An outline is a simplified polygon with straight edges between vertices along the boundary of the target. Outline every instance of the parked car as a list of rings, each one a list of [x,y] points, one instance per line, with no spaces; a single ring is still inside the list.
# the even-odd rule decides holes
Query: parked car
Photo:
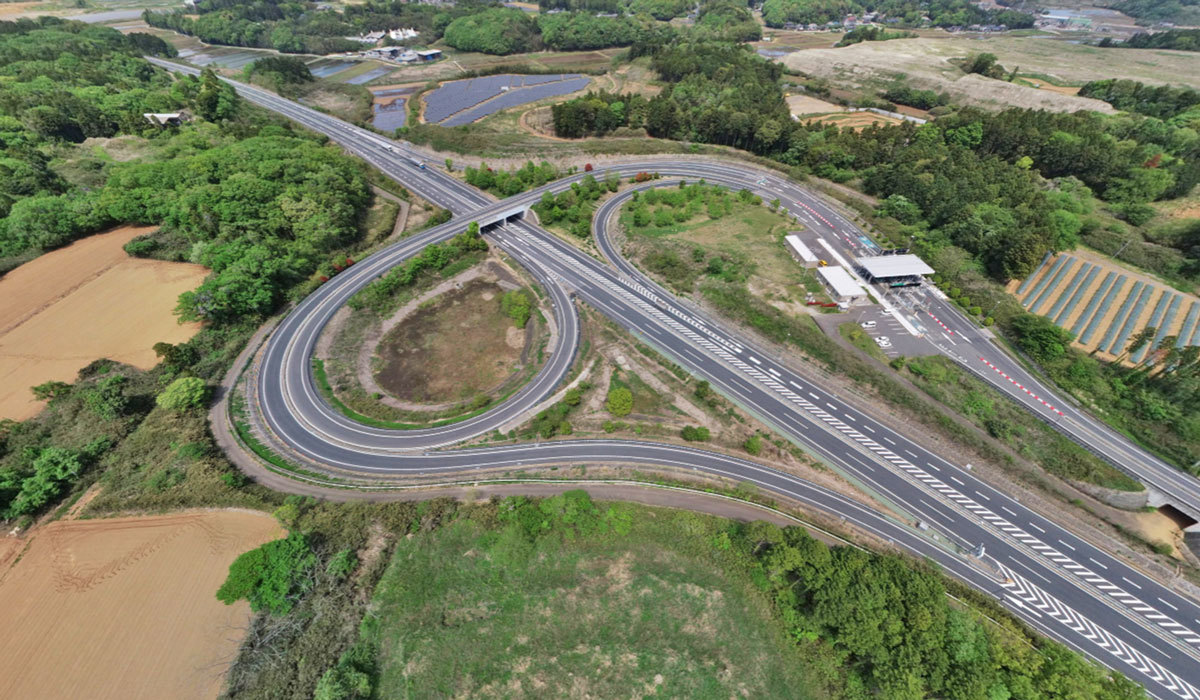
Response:
[[[862,328],[867,329],[871,329],[877,326],[877,321],[865,321],[860,324]]]

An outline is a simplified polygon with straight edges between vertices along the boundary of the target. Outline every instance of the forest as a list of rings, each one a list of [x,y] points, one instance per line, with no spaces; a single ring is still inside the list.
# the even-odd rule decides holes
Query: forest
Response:
[[[181,10],[166,12],[146,10],[142,17],[149,25],[191,35],[209,43],[271,49],[281,52],[323,54],[360,50],[365,45],[345,38],[369,32],[408,26],[420,32],[417,38],[398,43],[427,46],[441,39],[456,49],[502,55],[548,49],[567,51],[624,46],[651,39],[671,30],[646,16],[624,15],[615,17],[597,16],[602,10],[587,3],[562,5],[568,12],[538,15],[490,4],[431,5],[390,0],[372,0],[360,5],[348,5],[343,10],[317,9],[301,3],[260,0],[247,4],[205,0],[199,3],[195,17]],[[745,7],[725,0],[707,0],[712,7],[703,23],[711,36],[757,38],[758,26]]]
[[[1123,0],[1112,5],[1112,8],[1137,19],[1139,24],[1147,25],[1165,22],[1181,25],[1193,25],[1200,24],[1200,3],[1195,0]]]
[[[1118,110],[1134,112],[1164,120],[1174,126],[1182,126],[1195,129],[1200,123],[1200,92],[1192,88],[1163,85],[1152,86],[1130,80],[1107,79],[1088,82],[1081,87],[1078,95],[1106,101]]]
[[[596,49],[627,46],[637,43],[658,44],[668,42],[680,33],[674,27],[656,21],[646,16],[624,15],[615,17],[599,16],[589,11],[574,11],[534,16],[514,8],[491,8],[457,18],[446,27],[443,38],[447,44],[460,50],[502,55],[534,51],[544,48],[560,51]],[[761,28],[745,6],[730,0],[705,0],[700,6],[696,23],[689,30],[693,36],[729,41],[752,41],[761,38]]]
[[[1124,41],[1115,41],[1110,37],[1106,37],[1097,44],[1102,47],[1171,49],[1175,50],[1200,51],[1200,29],[1170,29],[1165,31],[1152,33],[1138,33]]]
[[[453,7],[401,2],[397,0],[374,0],[361,4],[346,5],[343,12],[327,9],[319,9],[309,3],[286,2],[279,0],[256,0],[250,3],[232,2],[228,0],[201,0],[197,5],[195,16],[178,9],[169,12],[146,10],[142,17],[150,26],[169,29],[196,37],[207,43],[273,49],[281,52],[323,54],[363,49],[363,44],[346,38],[373,31],[410,27],[421,33],[415,41],[425,44],[437,41],[449,22],[466,11]]]
[[[974,24],[1004,24],[1010,29],[1033,27],[1034,15],[1012,10],[983,10],[967,0],[933,0],[929,2],[908,0],[764,0],[762,7],[763,20],[769,27],[782,27],[786,23],[811,24],[841,23],[844,17],[849,14],[860,16],[872,12],[881,13],[888,18],[898,19],[901,27],[917,27],[927,24],[940,27],[967,26]]]

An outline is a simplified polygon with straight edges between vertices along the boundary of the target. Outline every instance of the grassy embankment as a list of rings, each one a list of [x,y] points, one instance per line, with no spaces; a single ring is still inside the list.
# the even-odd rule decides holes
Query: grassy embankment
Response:
[[[547,499],[508,498],[461,506],[444,500],[417,504],[326,504],[294,498],[276,513],[309,555],[261,563],[295,584],[286,600],[272,587],[248,591],[252,601],[266,592],[283,605],[282,613],[259,615],[230,679],[232,693],[240,697],[403,697],[411,694],[468,695],[506,694],[623,696],[649,693],[675,697],[1005,697],[1050,698],[1067,682],[1082,696],[1107,700],[1142,697],[1139,688],[1055,644],[1036,638],[992,601],[906,558],[823,544],[799,529],[741,523],[682,511],[595,502],[579,490]]]

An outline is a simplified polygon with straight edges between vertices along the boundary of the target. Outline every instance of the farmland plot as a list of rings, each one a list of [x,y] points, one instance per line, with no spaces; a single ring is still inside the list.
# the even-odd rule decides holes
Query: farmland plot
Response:
[[[186,341],[200,329],[198,324],[178,324],[173,312],[179,294],[197,287],[208,272],[202,266],[132,258],[121,247],[135,236],[154,230],[146,227],[125,227],[86,238],[22,265],[0,279],[0,334],[0,418],[24,419],[36,414],[42,405],[34,400],[28,388],[52,380],[72,382],[78,370],[97,359],[106,358],[148,369],[158,362],[151,346],[160,341],[174,343]]]
[[[0,559],[0,645],[0,698],[171,698],[177,700],[216,697],[251,616],[248,603],[226,606],[214,597],[234,557],[282,534],[277,523],[266,514],[224,511],[106,520],[59,521],[35,531],[18,561]]]

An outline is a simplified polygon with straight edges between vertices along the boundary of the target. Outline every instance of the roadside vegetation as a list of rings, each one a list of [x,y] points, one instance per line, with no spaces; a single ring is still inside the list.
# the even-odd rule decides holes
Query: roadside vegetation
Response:
[[[1147,114],[1059,114],[1012,108],[994,114],[964,107],[923,126],[906,123],[857,131],[791,120],[779,86],[780,67],[743,48],[717,42],[681,41],[661,46],[634,45],[630,55],[648,55],[665,88],[642,108],[634,95],[595,93],[559,104],[553,110],[555,125],[564,134],[596,134],[623,127],[642,126],[652,136],[735,146],[792,166],[795,175],[809,173],[852,185],[881,200],[879,207],[862,210],[875,221],[886,245],[912,248],[937,269],[944,288],[955,288],[1019,346],[1039,345],[1025,312],[1003,292],[1000,284],[1029,274],[1048,251],[1070,250],[1082,243],[1142,266],[1186,289],[1200,283],[1194,220],[1157,224],[1152,203],[1184,197],[1200,182],[1200,143],[1191,137],[1194,119],[1188,90],[1139,88],[1121,83],[1094,85],[1096,93]],[[1053,339],[1050,353],[1031,353],[1052,377],[1105,418],[1185,469],[1197,462],[1192,357],[1178,357],[1178,368],[1150,382],[1151,370],[1135,377],[1072,352],[1064,338]],[[781,315],[734,288],[707,284],[706,299],[778,339],[788,338]],[[925,105],[942,101],[940,96],[898,87],[892,97]],[[996,69],[995,56],[979,54],[965,68],[988,74]]]
[[[692,295],[729,320],[749,327],[776,344],[795,347],[826,370],[853,379],[913,419],[977,451],[982,456],[1005,466],[1013,463],[1012,455],[984,441],[892,376],[889,371],[850,354],[818,327],[802,304],[807,295],[801,282],[812,276],[792,262],[781,241],[791,223],[746,191],[736,194],[715,186],[693,184],[636,193],[622,212],[621,221],[628,239],[627,250],[633,262],[679,294]],[[918,386],[957,415],[966,415],[1018,454],[1033,460],[1050,474],[1116,489],[1139,491],[1142,486],[988,389],[976,385],[979,411],[968,411],[957,392],[937,388],[960,374],[956,367],[938,364],[928,366],[938,377]],[[848,340],[880,360],[875,343],[855,326],[844,332]],[[908,373],[915,375],[924,361],[918,361]]]
[[[958,415],[966,418],[1021,456],[1045,468],[1047,472],[1071,481],[1082,481],[1122,491],[1141,491],[1141,485],[1061,434],[1022,407],[1000,395],[992,388],[968,374],[947,358],[940,356],[909,358],[895,363],[902,367],[906,377],[928,394]]]
[[[230,678],[230,697],[354,698],[398,695],[416,688],[445,694],[538,690],[558,695],[583,687],[598,695],[622,695],[648,690],[674,696],[745,694],[758,697],[1060,697],[1060,687],[1097,700],[1144,698],[1141,687],[1033,634],[992,602],[914,561],[816,541],[802,529],[736,522],[682,511],[595,502],[582,490],[547,498],[512,497],[465,505],[443,500],[421,503],[329,504],[293,497],[275,514],[293,533],[239,558],[223,591],[258,601],[260,610]]]
[[[160,364],[147,372],[101,359],[82,370],[75,382],[51,382],[34,388],[34,395],[49,402],[41,414],[24,422],[0,422],[0,516],[22,528],[63,500],[70,501],[98,482],[102,491],[88,504],[91,513],[211,506],[263,507],[278,498],[268,490],[249,484],[216,448],[205,420],[206,397],[261,322],[288,300],[299,298],[347,263],[362,239],[376,240],[378,231],[368,229],[369,171],[333,147],[245,104],[213,75],[173,77],[143,61],[142,52],[170,53],[162,42],[88,24],[46,18],[4,23],[0,32],[0,72],[10,77],[0,89],[5,165],[17,178],[1,178],[0,247],[10,265],[113,224],[133,222],[160,226],[156,233],[133,239],[125,248],[131,255],[202,263],[213,271],[198,289],[180,297],[178,316],[205,322],[187,343],[154,345]],[[141,114],[182,109],[194,119],[178,127],[153,127]],[[391,220],[369,222],[390,232]],[[112,158],[106,149],[136,156]]]

